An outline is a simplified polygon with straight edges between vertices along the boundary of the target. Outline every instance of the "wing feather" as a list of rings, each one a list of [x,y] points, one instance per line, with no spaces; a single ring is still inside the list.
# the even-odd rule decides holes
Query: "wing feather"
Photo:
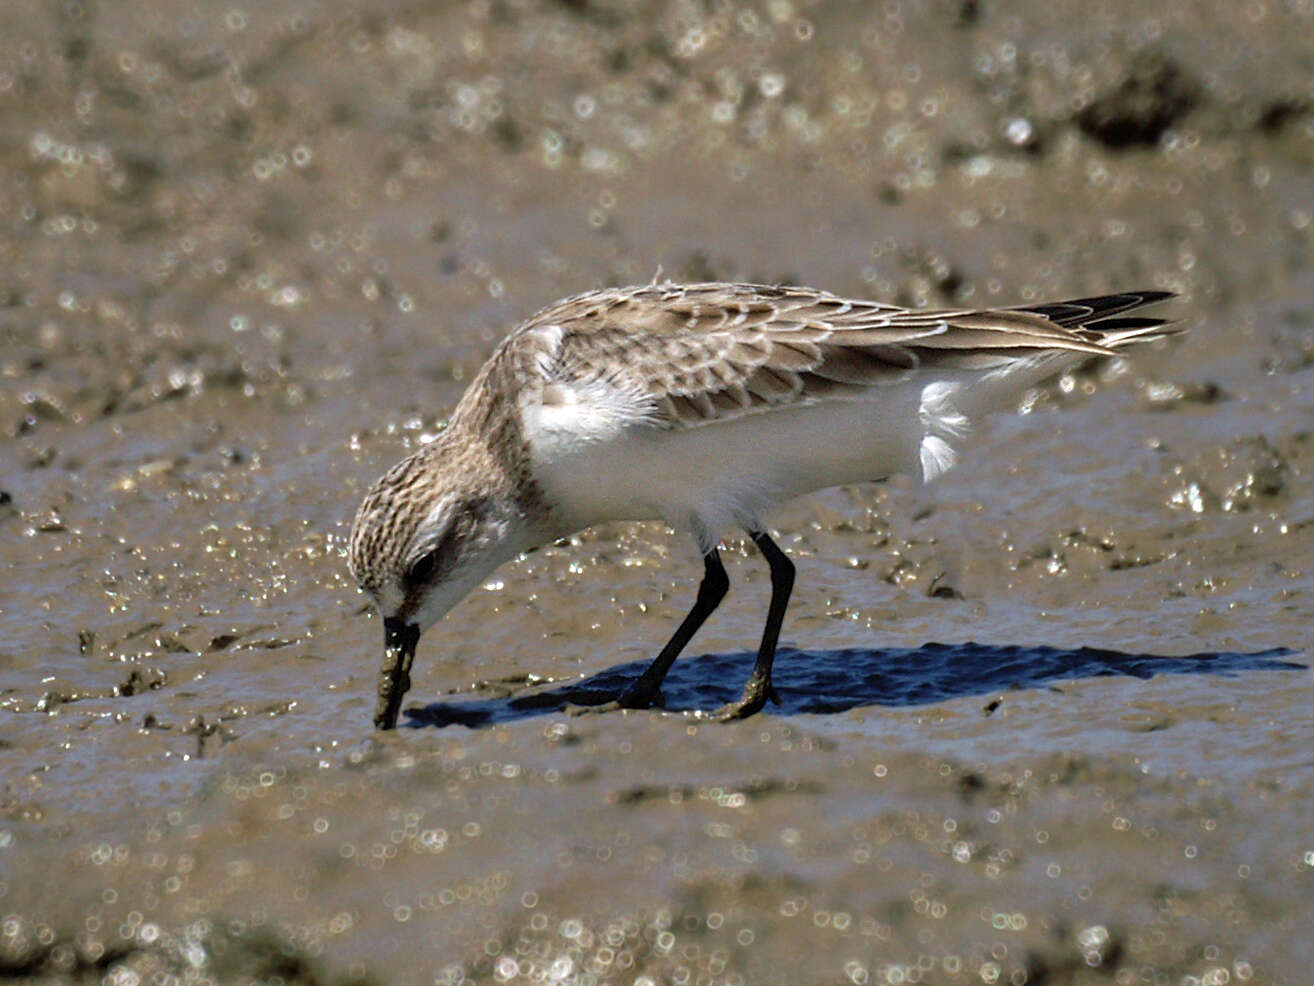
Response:
[[[1167,292],[1145,291],[1004,309],[911,310],[869,301],[849,300],[809,288],[712,283],[689,285],[663,284],[593,292],[564,300],[532,317],[513,334],[507,345],[525,345],[542,377],[542,384],[580,393],[599,382],[648,402],[648,422],[663,427],[695,426],[796,403],[861,398],[872,388],[903,381],[920,368],[988,371],[1016,360],[1055,354],[1107,356],[1121,345],[1174,332],[1161,320],[1123,314],[1172,296]]]

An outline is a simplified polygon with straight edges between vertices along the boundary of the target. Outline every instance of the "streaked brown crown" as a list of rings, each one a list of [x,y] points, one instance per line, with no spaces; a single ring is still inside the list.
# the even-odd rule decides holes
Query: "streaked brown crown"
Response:
[[[355,519],[349,545],[349,566],[359,585],[370,594],[377,595],[382,586],[398,578],[405,562],[405,555],[417,527],[425,515],[435,493],[431,475],[430,451],[426,448],[397,463],[379,478],[361,503]]]

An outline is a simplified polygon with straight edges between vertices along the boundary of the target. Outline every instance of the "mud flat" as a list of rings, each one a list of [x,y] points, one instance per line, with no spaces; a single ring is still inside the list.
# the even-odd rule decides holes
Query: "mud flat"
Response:
[[[1193,3],[1148,15],[1135,3],[1054,4],[1020,13],[992,3],[554,3],[60,6],[19,1],[0,6],[0,525],[0,974],[41,982],[1111,983],[1305,983],[1314,960],[1314,686],[1308,669],[1314,397],[1314,104],[1307,57],[1314,7]],[[363,488],[437,426],[497,338],[541,304],[590,287],[671,277],[798,281],[908,304],[999,304],[1138,287],[1174,290],[1190,336],[1127,365],[1084,368],[992,422],[959,468],[928,490],[901,481],[810,496],[772,518],[800,573],[779,663],[783,707],[730,727],[697,721],[743,681],[768,594],[765,566],[741,540],[725,545],[733,595],[671,674],[667,712],[569,716],[572,700],[637,672],[685,612],[699,572],[689,544],[656,525],[592,530],[509,565],[422,640],[403,729],[382,736],[369,728],[380,629],[344,569],[344,539]]]

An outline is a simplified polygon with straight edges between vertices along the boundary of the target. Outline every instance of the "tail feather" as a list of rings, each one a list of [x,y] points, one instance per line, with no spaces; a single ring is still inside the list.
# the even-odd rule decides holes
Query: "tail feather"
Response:
[[[1042,315],[1057,324],[1068,328],[1084,340],[1108,349],[1116,349],[1133,344],[1152,341],[1180,333],[1185,329],[1174,321],[1156,317],[1124,314],[1177,296],[1174,292],[1145,290],[1019,308],[1020,310]]]
[[[1066,327],[1089,327],[1091,323],[1176,297],[1176,293],[1168,291],[1144,290],[1077,299],[1031,306],[1018,306],[1015,310],[1030,312],[1041,315],[1059,325]]]

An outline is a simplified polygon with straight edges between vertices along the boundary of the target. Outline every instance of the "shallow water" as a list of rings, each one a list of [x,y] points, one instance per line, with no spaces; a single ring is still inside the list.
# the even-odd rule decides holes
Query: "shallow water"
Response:
[[[1314,681],[1308,668],[1314,395],[1314,151],[1304,7],[1194,3],[1148,17],[1136,4],[1056,4],[1019,16],[990,5],[488,4],[366,7],[344,0],[309,9],[8,3],[0,12],[0,562],[0,972],[45,981],[806,983],[1305,982],[1314,914]],[[1142,286],[1180,291],[1187,338],[1060,381],[984,427],[959,468],[926,490],[902,481],[814,494],[771,518],[799,573],[777,669],[782,705],[737,725],[699,719],[740,690],[767,607],[767,568],[742,537],[724,543],[732,593],[670,674],[666,711],[590,714],[586,708],[638,672],[686,612],[701,572],[692,544],[656,525],[616,525],[583,533],[507,565],[422,640],[401,730],[369,729],[381,629],[345,571],[344,544],[356,503],[375,476],[433,431],[501,334],[542,304],[589,287],[649,280],[669,277],[793,280],[909,304],[1010,303]]]

